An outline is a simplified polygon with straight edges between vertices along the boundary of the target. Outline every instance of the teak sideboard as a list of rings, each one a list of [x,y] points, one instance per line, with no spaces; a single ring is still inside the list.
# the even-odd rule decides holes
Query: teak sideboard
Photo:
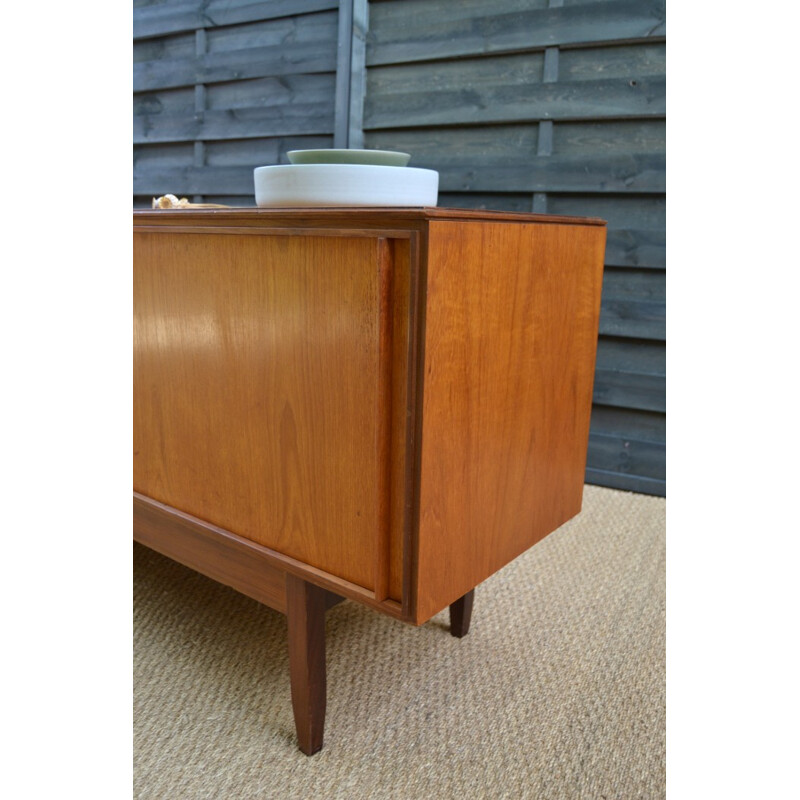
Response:
[[[475,587],[581,510],[592,395],[606,230],[603,220],[437,208],[360,209],[247,209],[134,211],[133,268],[134,340],[134,539],[287,615],[292,699],[300,748],[309,755],[322,747],[325,706],[324,618],[327,607],[345,597],[417,626],[449,606],[454,636],[467,633]]]

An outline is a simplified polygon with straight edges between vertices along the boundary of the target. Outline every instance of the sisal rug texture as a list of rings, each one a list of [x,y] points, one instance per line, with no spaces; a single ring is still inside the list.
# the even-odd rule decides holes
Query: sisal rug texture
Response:
[[[665,798],[665,499],[586,485],[582,513],[476,588],[471,631],[462,641],[449,635],[447,611],[417,629],[346,600],[327,614],[328,700],[324,750],[308,758],[297,750],[290,699],[286,622],[284,616],[138,545],[134,545],[134,797],[142,800],[225,799],[480,800],[484,798],[603,799]]]

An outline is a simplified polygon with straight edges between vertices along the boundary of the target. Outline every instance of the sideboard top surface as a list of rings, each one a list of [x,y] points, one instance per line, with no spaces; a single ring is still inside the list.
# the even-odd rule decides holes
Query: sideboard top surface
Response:
[[[418,228],[433,220],[540,223],[591,225],[606,226],[605,220],[595,218],[514,212],[433,207],[424,207],[294,208],[231,208],[218,209],[137,209],[133,211],[134,225],[151,225],[159,222],[168,225],[184,223],[196,224],[256,226],[265,225],[300,225],[304,227],[317,225],[342,227],[349,226],[389,228]]]

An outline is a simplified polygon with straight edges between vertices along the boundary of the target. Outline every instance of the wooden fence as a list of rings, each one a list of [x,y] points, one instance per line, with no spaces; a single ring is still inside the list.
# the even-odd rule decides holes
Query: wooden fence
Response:
[[[201,201],[253,206],[252,168],[285,161],[287,149],[349,145],[411,152],[411,164],[440,172],[440,205],[599,216],[609,225],[587,482],[646,493],[665,493],[665,0],[370,0],[274,0],[268,3],[243,0],[170,0],[158,3],[139,2],[134,9],[134,205],[149,205],[152,197],[169,192]]]
[[[234,205],[254,205],[252,168],[285,160],[286,150],[332,146],[335,123],[339,21],[338,0],[275,0],[266,3],[249,0],[181,0],[157,3],[140,0],[134,7],[134,205],[149,205],[152,197],[167,193]]]

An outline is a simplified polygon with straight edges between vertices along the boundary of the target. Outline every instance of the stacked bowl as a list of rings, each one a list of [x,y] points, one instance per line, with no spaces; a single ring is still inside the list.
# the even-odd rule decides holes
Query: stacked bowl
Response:
[[[362,207],[366,206],[399,207],[436,206],[438,199],[439,173],[433,170],[407,167],[409,154],[391,151],[356,149],[320,149],[316,150],[298,150],[287,152],[290,164],[258,167],[254,171],[256,206],[261,207]]]

